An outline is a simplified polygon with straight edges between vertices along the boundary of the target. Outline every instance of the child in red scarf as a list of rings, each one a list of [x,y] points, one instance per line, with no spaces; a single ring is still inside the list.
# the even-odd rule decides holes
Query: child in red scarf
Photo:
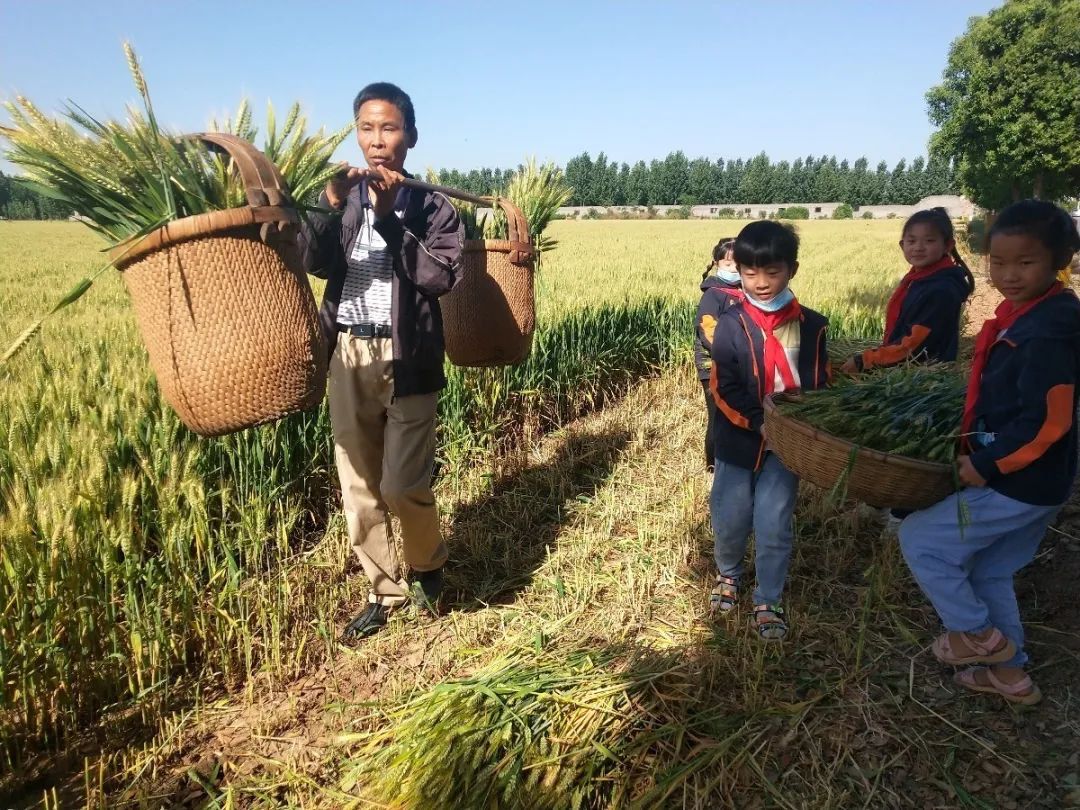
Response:
[[[910,358],[930,362],[955,360],[958,352],[961,308],[974,289],[974,278],[956,249],[953,225],[945,209],[940,207],[916,212],[905,223],[899,245],[911,267],[892,295],[888,304],[883,345],[854,355],[840,368],[843,373],[852,374],[875,367],[895,365]]]
[[[712,262],[705,268],[700,287],[702,294],[696,316],[695,366],[704,392],[707,412],[707,425],[705,441],[705,457],[707,473],[712,474],[715,457],[713,429],[716,407],[709,388],[712,364],[711,347],[716,323],[720,314],[742,298],[741,281],[734,263],[734,238],[723,238],[712,249]]]
[[[758,221],[746,226],[736,238],[734,253],[745,298],[724,311],[717,320],[712,343],[713,365],[710,386],[717,408],[714,426],[716,458],[710,504],[718,576],[709,602],[712,609],[727,613],[736,608],[749,534],[754,530],[756,549],[753,626],[761,639],[781,639],[789,631],[780,601],[792,549],[792,518],[799,480],[768,450],[764,434],[762,401],[767,394],[823,387],[830,377],[826,348],[826,318],[799,305],[788,285],[797,271],[798,238],[793,230],[773,221]]]
[[[958,458],[958,475],[965,488],[929,509],[910,515],[900,527],[901,548],[914,576],[939,615],[947,631],[933,643],[933,654],[945,664],[968,667],[955,674],[956,684],[973,691],[1000,695],[1012,703],[1033,704],[1041,698],[1038,689],[1024,670],[1023,632],[1012,576],[1033,559],[1045,531],[1069,495],[1077,466],[1077,384],[1080,379],[1080,300],[1056,278],[1080,247],[1080,237],[1067,213],[1048,202],[1027,200],[1006,208],[989,233],[990,278],[1005,299],[979,334],[963,417],[965,453]],[[969,519],[960,527],[958,500]]]

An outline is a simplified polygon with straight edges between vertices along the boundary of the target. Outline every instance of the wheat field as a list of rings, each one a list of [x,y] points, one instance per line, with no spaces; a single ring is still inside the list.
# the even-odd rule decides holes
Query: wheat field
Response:
[[[322,639],[334,638],[333,609],[359,585],[340,576],[343,548],[316,564],[304,554],[333,520],[335,509],[326,409],[219,440],[199,440],[187,432],[158,397],[119,274],[110,271],[81,301],[46,322],[38,338],[1,371],[6,384],[0,390],[0,532],[7,540],[0,599],[9,606],[0,636],[5,750],[13,765],[38,744],[93,721],[103,707],[128,699],[152,714],[168,704],[178,675],[238,684],[262,671],[289,678],[320,654],[295,638],[295,626],[315,626]],[[452,371],[442,410],[440,457],[446,466],[444,489],[454,490],[453,470],[507,450],[504,440],[560,424],[646,372],[674,362],[686,362],[700,275],[716,240],[737,230],[738,222],[555,222],[548,231],[560,246],[547,256],[538,284],[541,326],[530,362],[516,370]],[[0,343],[7,343],[67,289],[103,264],[101,241],[78,223],[0,223]],[[857,324],[865,311],[875,319],[890,279],[903,269],[889,243],[899,225],[879,222],[803,223],[803,258],[796,288],[804,302],[843,316],[852,290],[863,290],[848,316]]]
[[[765,653],[745,636],[701,629],[709,539],[699,452],[703,412],[691,370],[692,314],[713,243],[738,231],[739,222],[556,222],[547,230],[559,247],[546,256],[538,283],[540,326],[529,363],[511,370],[452,371],[441,405],[439,496],[452,549],[448,580],[449,612],[438,620],[409,613],[361,651],[344,652],[335,641],[342,622],[362,600],[367,586],[351,569],[337,499],[326,408],[223,439],[198,440],[185,430],[158,397],[118,273],[106,273],[82,301],[58,315],[0,375],[0,534],[4,539],[0,635],[0,791],[41,798],[42,772],[71,750],[99,752],[77,763],[68,790],[45,789],[45,806],[109,807],[190,793],[192,806],[361,806],[377,763],[392,764],[395,724],[429,694],[452,694],[458,682],[519,691],[538,672],[561,701],[596,701],[558,719],[560,732],[522,767],[543,769],[536,781],[500,782],[512,807],[550,780],[552,806],[725,806],[893,806],[906,789],[888,775],[891,760],[944,785],[966,785],[983,749],[955,729],[966,713],[949,713],[951,726],[910,721],[902,707],[929,700],[935,713],[951,711],[919,692],[895,706],[881,685],[898,683],[931,618],[911,599],[897,551],[868,541],[874,527],[857,513],[840,513],[811,495],[800,509],[792,611],[801,641],[790,659]],[[809,221],[798,225],[803,242],[795,290],[804,304],[828,313],[836,336],[876,335],[886,294],[905,269],[898,247],[899,221]],[[71,223],[0,223],[0,345],[102,261],[97,238]],[[297,708],[316,687],[319,730]],[[227,731],[234,735],[214,769],[201,764]],[[1016,770],[1018,790],[1043,785],[1043,775]],[[434,782],[400,786],[403,797],[444,789]],[[620,726],[600,722],[611,711],[624,715]],[[935,755],[942,745],[955,753],[944,765]],[[574,765],[551,770],[550,756]]]

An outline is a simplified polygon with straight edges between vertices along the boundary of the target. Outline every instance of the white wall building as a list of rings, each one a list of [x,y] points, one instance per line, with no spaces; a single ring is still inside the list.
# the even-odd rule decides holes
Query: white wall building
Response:
[[[735,218],[746,219],[768,218],[776,215],[780,209],[796,206],[807,208],[811,219],[831,218],[841,202],[811,202],[809,203],[725,204],[721,203],[691,206],[691,216],[695,218],[718,218],[721,211],[734,213]],[[871,218],[906,218],[916,211],[936,207],[944,207],[954,219],[974,217],[976,206],[965,198],[954,195],[938,195],[924,198],[914,205],[873,205],[853,207],[854,218],[862,218],[869,214]],[[559,214],[566,218],[577,219],[585,217],[590,210],[599,214],[616,214],[646,216],[646,206],[567,206],[559,209]],[[658,205],[653,207],[656,218],[665,218],[671,210],[682,207],[671,205]]]

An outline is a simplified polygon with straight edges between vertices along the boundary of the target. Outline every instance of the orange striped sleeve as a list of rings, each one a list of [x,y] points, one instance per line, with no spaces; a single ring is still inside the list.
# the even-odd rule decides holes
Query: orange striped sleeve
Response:
[[[717,372],[715,366],[710,373],[710,390],[713,398],[718,408],[730,422],[738,427],[746,429],[750,429],[750,423],[747,418],[729,404],[728,404],[719,391]]]
[[[898,343],[884,345],[874,349],[865,350],[862,354],[862,365],[864,371],[875,367],[895,365],[906,360],[915,354],[930,335],[931,330],[925,326],[916,324],[911,327],[911,332]]]
[[[716,399],[718,408],[733,425],[750,431],[751,427],[749,420],[731,406],[721,397],[717,394]]]
[[[1045,421],[1034,439],[1003,458],[997,460],[996,464],[1002,475],[1015,472],[1033,463],[1068,432],[1072,426],[1073,412],[1074,384],[1058,384],[1047,391],[1046,407],[1047,411]]]

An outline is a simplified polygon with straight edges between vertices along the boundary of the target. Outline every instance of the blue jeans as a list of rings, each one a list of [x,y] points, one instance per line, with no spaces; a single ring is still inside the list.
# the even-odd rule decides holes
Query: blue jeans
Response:
[[[912,514],[900,525],[899,534],[902,551],[915,579],[934,607],[946,630],[976,634],[994,626],[1016,645],[1018,654],[1005,665],[1021,667],[1029,660],[1023,648],[1024,635],[1013,583],[1014,574],[1032,560],[1044,535],[1061,506],[1037,506],[1014,500],[988,487],[964,489],[929,508]],[[970,523],[961,532],[957,504],[965,503]]]
[[[793,542],[792,519],[798,489],[799,479],[782,465],[775,454],[768,452],[761,468],[757,472],[716,460],[710,500],[710,512],[714,535],[714,554],[718,572],[724,576],[740,579],[744,571],[747,546],[752,528],[755,536],[756,555],[755,564],[757,583],[753,597],[755,604],[779,604],[788,569]]]

